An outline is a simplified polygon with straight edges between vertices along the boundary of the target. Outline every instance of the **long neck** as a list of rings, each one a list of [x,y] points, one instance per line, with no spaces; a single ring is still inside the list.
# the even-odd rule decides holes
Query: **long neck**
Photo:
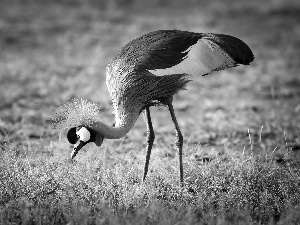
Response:
[[[118,139],[126,135],[132,128],[136,120],[139,115],[139,113],[131,113],[129,117],[126,117],[120,120],[119,118],[118,120],[116,115],[116,123],[115,127],[111,127],[107,125],[102,122],[95,122],[91,127],[93,130],[100,134],[104,137],[108,139]]]

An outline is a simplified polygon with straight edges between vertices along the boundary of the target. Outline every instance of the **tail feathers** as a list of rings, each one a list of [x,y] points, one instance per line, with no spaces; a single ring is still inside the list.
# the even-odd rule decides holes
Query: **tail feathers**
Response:
[[[186,85],[190,80],[187,79],[188,74],[171,74],[173,75],[157,77],[158,76],[152,76],[153,80],[153,81],[155,85],[151,86],[148,91],[149,91],[149,95],[148,95],[150,100],[158,100],[164,98],[172,97],[172,96],[180,91],[185,89]]]
[[[143,74],[127,76],[123,82],[122,98],[120,99],[123,103],[130,102],[130,104],[134,104],[143,106],[152,102],[150,101],[163,99],[171,97],[175,94],[184,89],[189,80],[187,79],[188,75],[186,74],[174,74],[167,76],[155,76],[151,75],[148,71],[147,73]]]

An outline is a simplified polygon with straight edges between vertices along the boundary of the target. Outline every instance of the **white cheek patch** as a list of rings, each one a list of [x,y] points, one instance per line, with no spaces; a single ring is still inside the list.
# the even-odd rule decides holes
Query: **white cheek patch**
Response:
[[[84,142],[86,142],[90,140],[90,132],[84,127],[83,127],[78,131],[76,133],[79,137],[80,140]]]

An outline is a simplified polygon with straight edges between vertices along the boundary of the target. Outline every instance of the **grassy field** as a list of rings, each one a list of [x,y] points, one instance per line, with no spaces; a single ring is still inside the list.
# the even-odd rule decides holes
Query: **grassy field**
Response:
[[[194,1],[176,1],[116,0],[112,1],[80,0],[49,1],[43,0],[2,0],[0,6],[0,224],[209,224],[300,224],[300,76],[300,5],[297,0],[280,1],[276,0],[257,1],[235,0]],[[92,144],[86,145],[73,162],[70,161],[71,146],[66,139],[66,131],[54,130],[48,120],[54,109],[69,98],[80,97],[90,99],[98,104],[104,122],[113,126],[114,121],[109,94],[105,82],[105,67],[116,52],[127,42],[140,35],[157,29],[177,29],[204,32],[226,33],[240,38],[250,46],[255,56],[255,61],[249,66],[238,67],[195,79],[187,89],[174,97],[174,107],[184,138],[184,187],[180,187],[178,160],[174,142],[175,132],[169,113],[166,108],[152,108],[151,113],[156,137],[150,162],[149,174],[145,183],[141,181],[145,157],[146,125],[141,115],[131,132],[119,140],[106,140],[100,148]]]

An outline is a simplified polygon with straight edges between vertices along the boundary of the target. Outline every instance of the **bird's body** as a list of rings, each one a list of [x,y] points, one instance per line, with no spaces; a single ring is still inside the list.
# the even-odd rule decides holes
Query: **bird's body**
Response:
[[[183,182],[182,156],[182,136],[178,125],[176,119],[172,104],[173,95],[184,89],[189,81],[191,76],[205,75],[213,71],[222,70],[227,68],[234,67],[240,64],[248,65],[254,58],[251,50],[245,43],[238,39],[229,35],[197,33],[175,30],[159,30],[144,35],[131,41],[120,50],[108,65],[106,69],[106,81],[108,89],[112,99],[116,123],[114,127],[110,127],[100,122],[95,124],[89,129],[97,135],[101,135],[105,138],[114,139],[120,138],[127,134],[133,126],[141,112],[145,110],[147,126],[147,153],[144,176],[144,180],[147,173],[150,156],[154,138],[154,134],[150,114],[150,107],[159,103],[168,106],[174,123],[178,139],[177,146],[179,150],[180,164],[180,177]]]
[[[112,60],[107,67],[106,74],[106,81],[108,89],[112,99],[116,122],[116,127],[121,127],[127,125],[133,125],[141,110],[154,101],[171,97],[176,93],[184,88],[189,79],[187,75],[204,75],[212,71],[232,67],[238,64],[249,64],[253,56],[249,48],[240,40],[227,35],[201,34],[183,31],[173,30],[164,31],[164,30],[149,33],[131,41],[121,49]],[[227,52],[218,46],[216,43],[230,50]],[[227,45],[221,41],[230,40]],[[239,52],[240,48],[247,51]],[[209,53],[218,53],[213,55]]]

